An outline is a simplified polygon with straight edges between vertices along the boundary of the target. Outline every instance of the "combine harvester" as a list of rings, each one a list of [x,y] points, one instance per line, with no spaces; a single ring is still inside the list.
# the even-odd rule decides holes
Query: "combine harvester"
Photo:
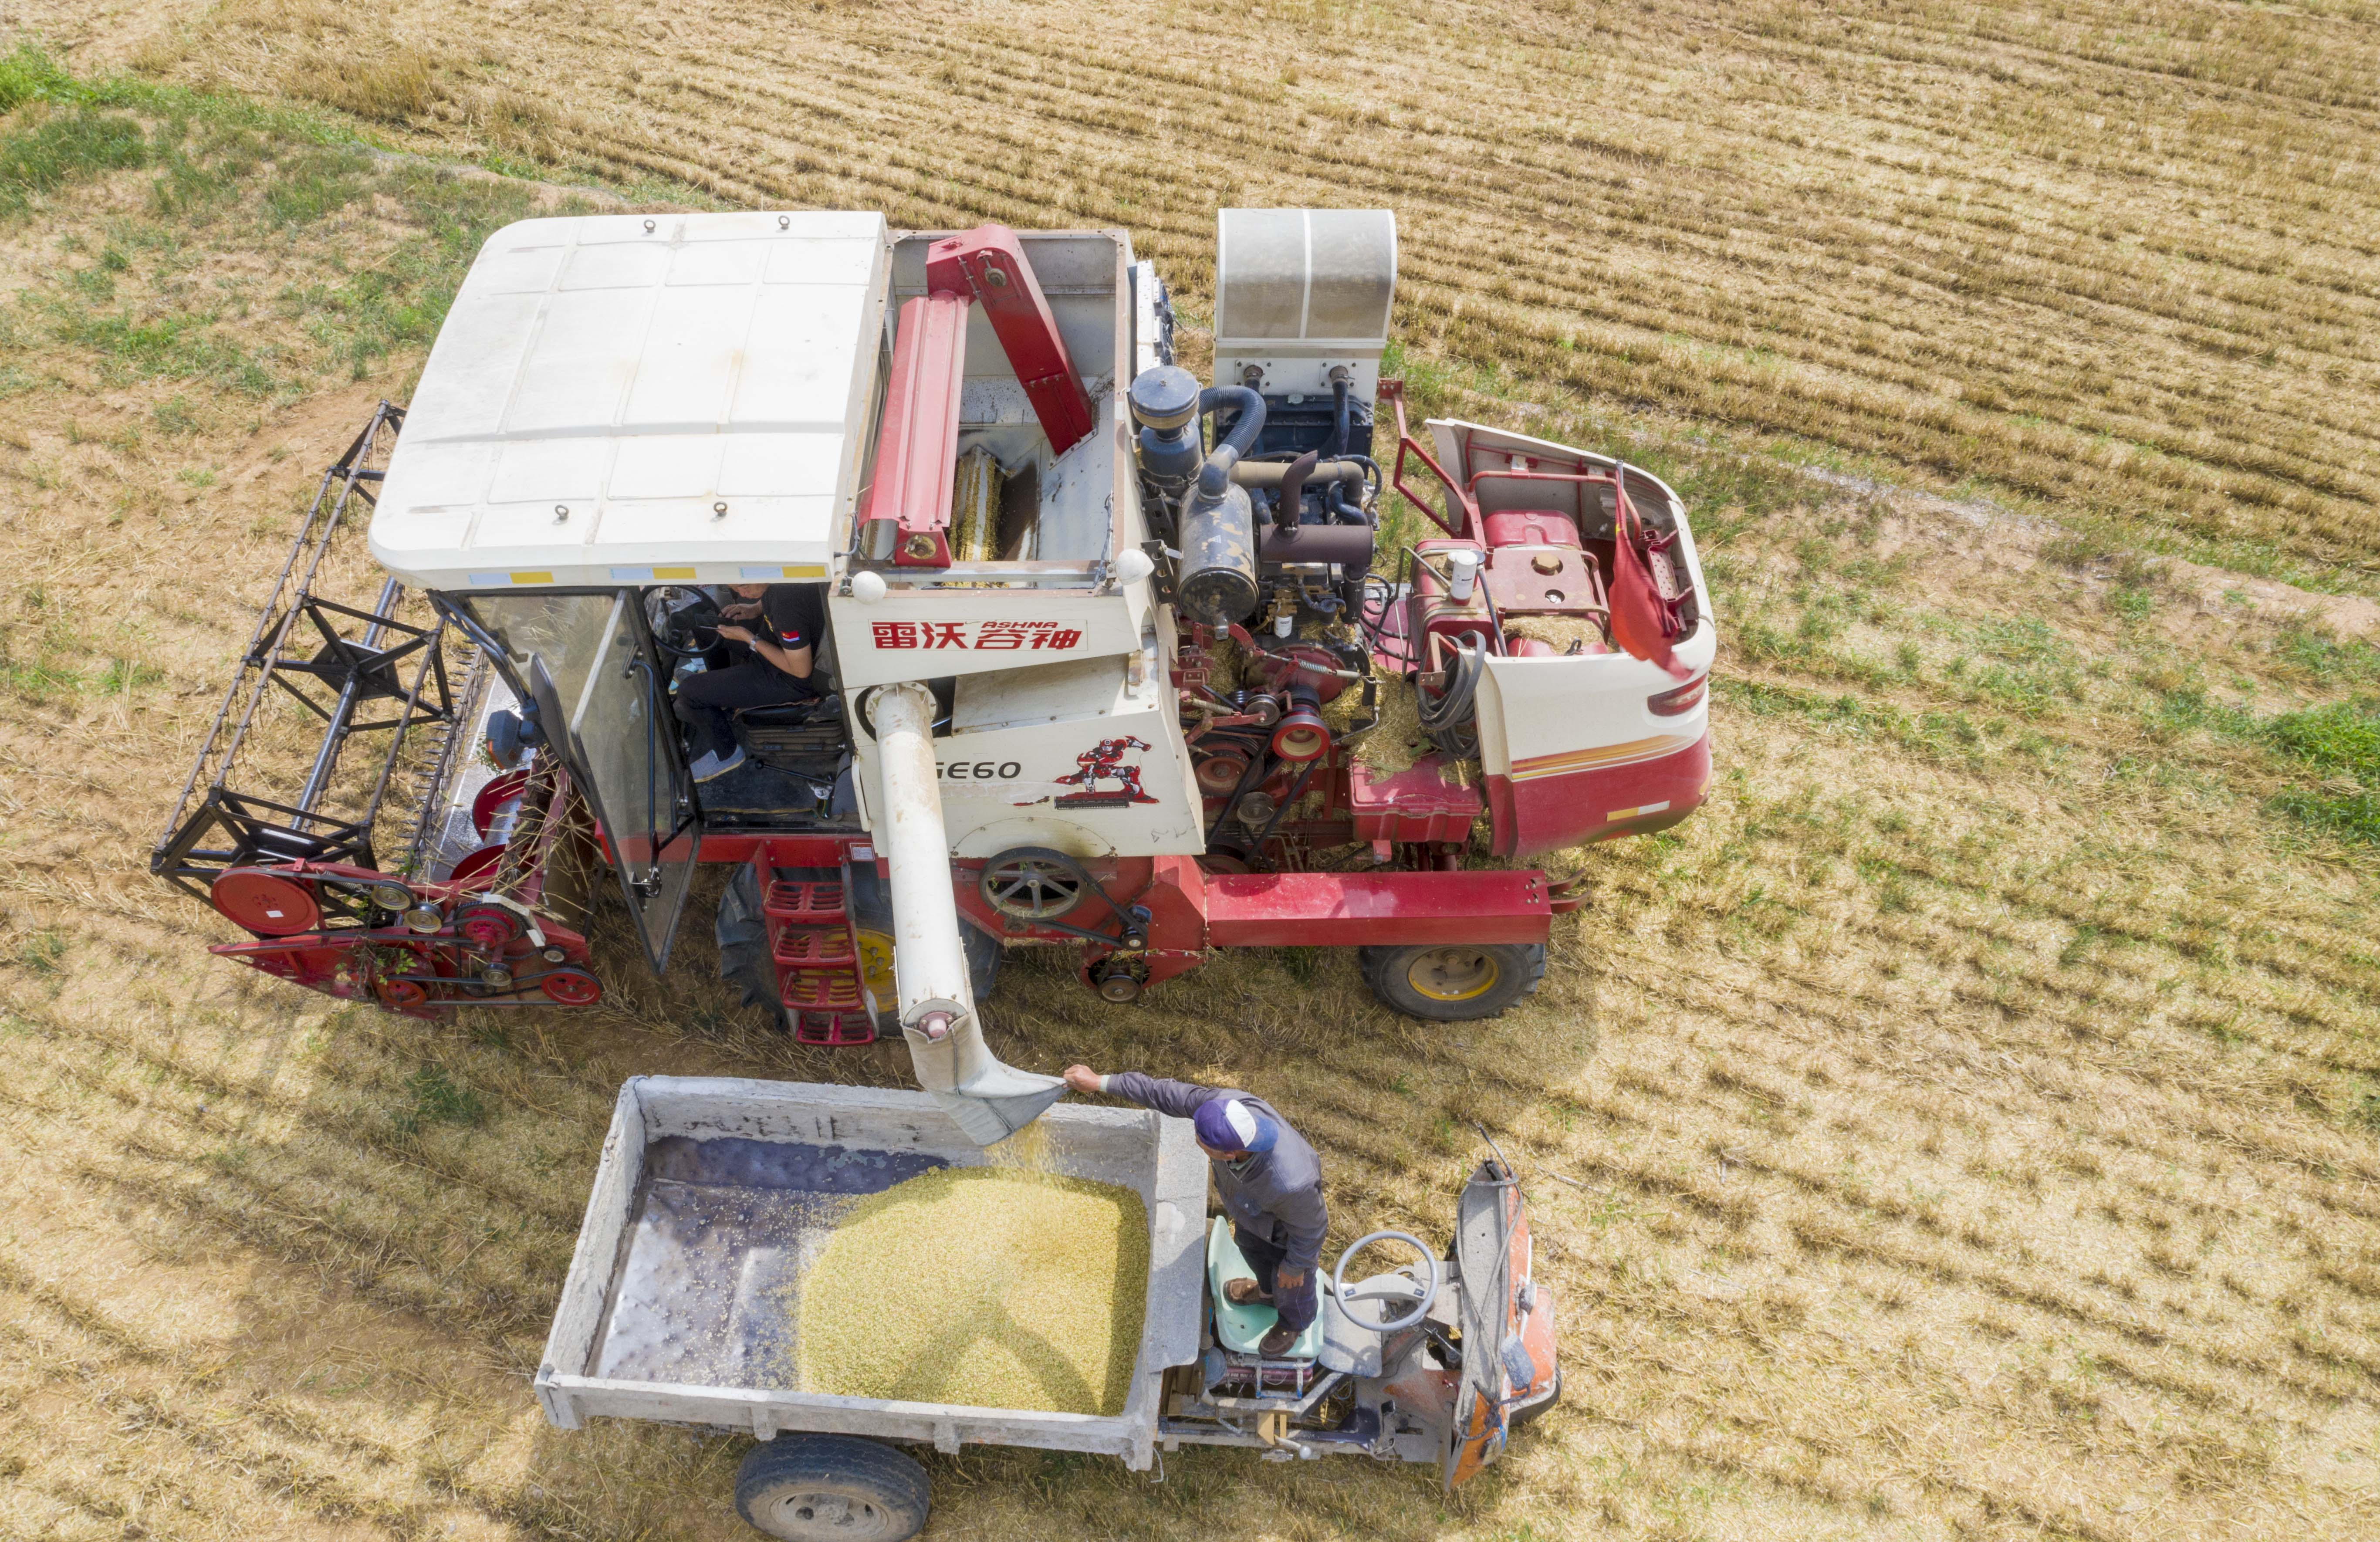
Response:
[[[152,865],[254,935],[216,952],[298,985],[419,1015],[473,1006],[590,1004],[604,992],[585,939],[593,886],[608,862],[652,969],[665,968],[698,861],[734,864],[717,917],[723,971],[807,1043],[858,1045],[898,1026],[927,1087],[972,1104],[971,1125],[994,1139],[1052,1094],[987,1054],[974,1009],[1007,946],[1073,946],[1086,987],[1120,1004],[1227,947],[1348,946],[1386,1004],[1430,1020],[1493,1016],[1536,988],[1552,918],[1579,902],[1564,881],[1509,859],[1669,826],[1699,804],[1710,773],[1706,685],[1716,633],[1682,504],[1660,480],[1595,454],[1456,420],[1411,435],[1398,382],[1378,378],[1395,280],[1396,226],[1388,212],[1226,211],[1219,218],[1215,384],[1174,367],[1166,289],[1120,231],[896,233],[874,213],[717,213],[532,219],[492,237],[462,286],[408,410],[383,405],[325,480]],[[672,695],[717,651],[715,585],[821,585],[820,699],[737,715],[738,768],[698,784]],[[324,600],[337,534],[365,502],[383,584],[370,608]],[[247,764],[271,754],[306,760],[303,786],[269,796],[242,787]],[[1381,503],[1390,489],[1427,516],[1427,539],[1381,551]],[[1367,760],[1366,739],[1387,714],[1427,740]],[[342,753],[368,731],[385,736],[380,756]],[[1396,439],[1375,457],[1377,409]]]

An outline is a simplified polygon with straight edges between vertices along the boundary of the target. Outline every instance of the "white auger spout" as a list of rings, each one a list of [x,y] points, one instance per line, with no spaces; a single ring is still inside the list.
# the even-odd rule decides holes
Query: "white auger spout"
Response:
[[[985,1043],[975,1007],[951,880],[950,858],[931,738],[934,700],[923,685],[908,683],[880,688],[869,702],[880,756],[882,798],[876,839],[889,865],[895,932],[894,961],[901,1022],[919,1086],[931,1094],[968,1137],[990,1146],[1029,1123],[1064,1093],[1062,1080],[1014,1069],[992,1055]]]

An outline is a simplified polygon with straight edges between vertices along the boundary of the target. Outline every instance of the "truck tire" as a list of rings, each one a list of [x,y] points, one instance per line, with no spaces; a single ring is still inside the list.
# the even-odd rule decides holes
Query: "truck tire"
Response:
[[[1430,1021],[1462,1021],[1495,1017],[1536,990],[1546,970],[1547,950],[1543,944],[1502,944],[1368,946],[1358,949],[1360,969],[1367,985],[1383,1003],[1405,1014]]]
[[[771,960],[759,884],[750,864],[739,866],[722,896],[715,925],[722,980],[738,989],[741,1005],[771,1008],[784,1026],[775,966]],[[889,885],[865,867],[854,873],[853,893],[845,899],[865,950],[872,932],[888,951],[893,928]],[[962,936],[973,992],[978,1002],[987,999],[994,984],[1002,950],[998,940],[962,920]],[[879,1014],[878,1032],[888,1036],[899,1033],[897,1006],[889,989],[879,991],[886,1009]],[[833,881],[837,875],[832,868],[780,869],[781,876],[797,880]]]
[[[905,1453],[876,1440],[844,1435],[783,1436],[756,1446],[741,1463],[735,1485],[738,1514],[762,1534],[789,1542],[905,1542],[923,1529],[929,1512],[930,1481],[922,1467]]]

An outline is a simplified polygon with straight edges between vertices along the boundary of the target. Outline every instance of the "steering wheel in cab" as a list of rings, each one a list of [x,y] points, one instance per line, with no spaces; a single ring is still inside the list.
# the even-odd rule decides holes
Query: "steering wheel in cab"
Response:
[[[664,654],[676,659],[700,659],[720,644],[714,629],[723,618],[710,597],[699,589],[683,586],[663,586],[646,590],[642,598],[649,626],[656,645]]]

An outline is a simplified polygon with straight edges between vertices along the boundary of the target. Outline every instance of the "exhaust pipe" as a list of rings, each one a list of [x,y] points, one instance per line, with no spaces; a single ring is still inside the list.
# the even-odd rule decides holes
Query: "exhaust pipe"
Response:
[[[894,962],[902,1027],[917,1080],[969,1138],[990,1147],[1034,1121],[1065,1092],[1062,1079],[1016,1070],[994,1057],[985,1043],[974,1003],[952,885],[951,862],[931,742],[934,700],[923,685],[910,683],[879,688],[870,700],[870,711],[880,752],[882,795],[877,844],[889,864],[895,934]]]

